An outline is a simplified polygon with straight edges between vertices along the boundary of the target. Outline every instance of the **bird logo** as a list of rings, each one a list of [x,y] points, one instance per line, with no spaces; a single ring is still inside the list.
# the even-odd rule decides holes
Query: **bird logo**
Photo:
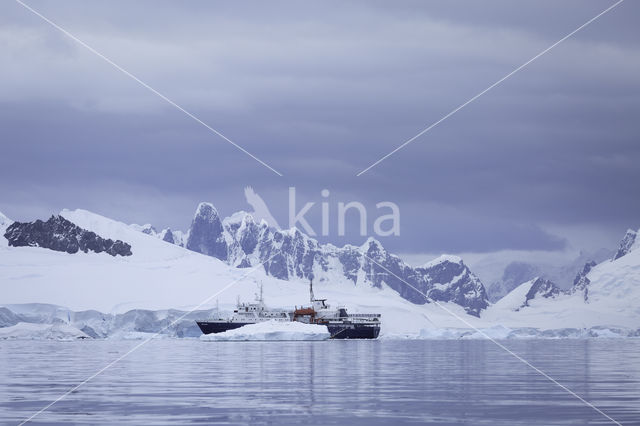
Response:
[[[269,210],[264,200],[255,192],[251,186],[247,186],[244,190],[245,197],[247,202],[253,209],[252,215],[257,222],[264,220],[269,226],[277,229],[281,229],[277,222]]]

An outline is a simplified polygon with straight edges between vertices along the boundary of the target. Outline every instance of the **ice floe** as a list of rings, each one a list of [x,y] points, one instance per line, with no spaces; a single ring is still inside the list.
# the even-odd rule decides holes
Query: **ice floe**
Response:
[[[272,320],[248,325],[221,333],[204,335],[200,337],[201,340],[214,341],[275,341],[308,340],[324,340],[329,339],[330,335],[326,326],[296,322],[287,322]]]

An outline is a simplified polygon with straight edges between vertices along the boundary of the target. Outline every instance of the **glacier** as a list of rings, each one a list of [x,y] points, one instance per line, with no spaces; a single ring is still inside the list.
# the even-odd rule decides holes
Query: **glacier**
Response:
[[[40,340],[44,339],[59,340],[72,340],[89,338],[91,337],[80,330],[70,325],[61,323],[50,324],[42,323],[31,323],[21,322],[11,326],[0,328],[0,340],[6,340],[10,339],[15,340]]]

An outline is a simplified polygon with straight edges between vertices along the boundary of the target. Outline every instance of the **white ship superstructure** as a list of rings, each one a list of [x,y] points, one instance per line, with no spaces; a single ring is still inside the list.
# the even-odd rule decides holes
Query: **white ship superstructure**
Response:
[[[220,318],[208,321],[197,321],[198,325],[204,334],[217,333],[241,327],[245,325],[258,323],[271,320],[288,322],[292,320],[292,313],[284,310],[279,310],[269,309],[264,302],[262,285],[261,284],[259,296],[256,294],[256,303],[241,303],[239,300],[231,318],[225,319]]]

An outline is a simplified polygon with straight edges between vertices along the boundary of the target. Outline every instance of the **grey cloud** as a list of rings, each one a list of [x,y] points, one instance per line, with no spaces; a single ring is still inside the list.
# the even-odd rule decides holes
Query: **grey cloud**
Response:
[[[567,243],[545,229],[583,223],[597,228],[638,227],[640,168],[639,124],[640,86],[639,31],[631,18],[640,7],[629,1],[359,179],[356,173],[607,6],[604,2],[464,2],[240,3],[132,3],[29,2],[286,175],[279,178],[12,2],[1,5],[0,127],[3,131],[0,164],[0,209],[17,218],[39,210],[38,203],[57,209],[70,206],[91,208],[131,222],[152,221],[158,225],[184,229],[198,200],[212,200],[225,214],[244,207],[242,188],[249,183],[272,204],[279,220],[286,217],[286,187],[297,186],[302,198],[319,202],[320,189],[330,188],[335,202],[359,200],[375,211],[375,202],[389,199],[401,206],[403,235],[384,243],[399,251],[485,251],[503,249],[560,249]],[[362,238],[350,233],[346,238],[329,238],[336,243],[357,242]],[[319,223],[317,212],[310,219]]]

